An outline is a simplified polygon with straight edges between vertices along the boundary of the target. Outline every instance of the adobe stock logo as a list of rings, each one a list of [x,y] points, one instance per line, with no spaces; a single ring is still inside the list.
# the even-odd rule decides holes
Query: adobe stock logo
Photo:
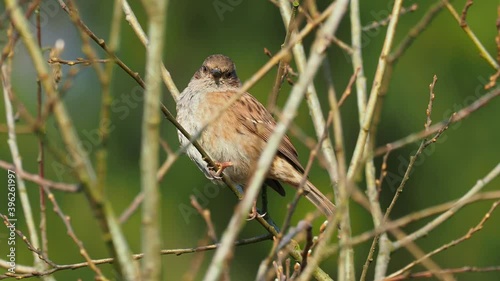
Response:
[[[61,10],[62,12],[62,8],[56,0],[49,0],[47,1],[42,1],[40,4],[40,23],[41,27],[43,27],[47,25],[51,17],[52,18],[53,18],[58,15]],[[37,25],[36,24],[34,18],[30,21],[30,22],[33,28]]]
[[[213,6],[221,22],[222,21],[224,20],[224,13],[228,12],[232,12],[236,6],[240,5],[243,1],[244,0],[216,0],[213,2]]]
[[[191,193],[196,199],[202,208],[206,208],[211,200],[218,196],[222,188],[226,187],[221,185],[216,185],[212,183],[207,183],[201,188],[193,188],[192,193]],[[189,224],[191,216],[194,215],[199,216],[198,212],[191,204],[187,203],[181,203],[178,205],[178,209],[182,216],[186,224]]]

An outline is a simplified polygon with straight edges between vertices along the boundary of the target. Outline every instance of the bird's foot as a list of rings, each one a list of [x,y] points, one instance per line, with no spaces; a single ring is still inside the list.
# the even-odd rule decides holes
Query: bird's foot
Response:
[[[264,217],[266,214],[267,213],[261,214],[258,213],[256,205],[257,201],[254,201],[250,212],[248,217],[247,220],[248,221],[256,219],[257,217],[260,218]]]
[[[210,172],[214,179],[222,179],[221,175],[225,168],[226,169],[228,167],[234,166],[233,165],[231,161],[227,161],[223,162],[215,162],[215,167],[209,167]]]

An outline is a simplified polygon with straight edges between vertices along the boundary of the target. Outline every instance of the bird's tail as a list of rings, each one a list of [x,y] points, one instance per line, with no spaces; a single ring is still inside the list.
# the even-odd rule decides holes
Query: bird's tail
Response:
[[[310,184],[309,180],[304,188],[304,193],[307,199],[313,203],[325,216],[330,217],[335,213],[336,209],[335,205],[318,189],[311,183]]]

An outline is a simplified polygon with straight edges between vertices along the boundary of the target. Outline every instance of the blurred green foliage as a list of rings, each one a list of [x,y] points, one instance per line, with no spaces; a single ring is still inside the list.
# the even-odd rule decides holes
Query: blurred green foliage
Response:
[[[400,60],[395,68],[384,106],[377,136],[378,146],[423,129],[430,85],[434,73],[438,78],[433,114],[435,123],[448,118],[449,114],[467,105],[485,92],[482,87],[494,71],[478,54],[477,49],[448,12],[443,10]],[[270,1],[192,1],[170,0],[169,7],[164,61],[179,89],[183,89],[204,58],[213,53],[225,53],[235,61],[240,78],[245,81],[268,60],[262,49],[277,52],[284,39],[285,31],[279,11]],[[458,198],[496,165],[500,158],[500,102],[498,98],[462,122],[449,128],[439,143],[431,146],[417,165],[392,215],[396,218],[420,209]],[[203,206],[211,210],[217,232],[220,237],[237,203],[236,198],[225,188],[215,188],[186,157],[181,157],[169,171],[161,184],[163,248],[194,247],[205,234],[207,228],[198,214],[183,215],[181,209],[189,204],[189,195],[196,194]],[[140,190],[139,160],[142,105],[136,83],[119,68],[115,67],[112,91],[115,103],[112,118],[112,132],[110,136],[107,195],[118,215]],[[87,142],[90,155],[94,158],[100,103],[100,87],[92,67],[81,67],[70,90],[65,94],[64,101],[82,139]],[[484,229],[465,242],[434,257],[435,261],[444,268],[468,266],[500,265],[499,215],[495,213]],[[57,199],[92,258],[107,257],[100,230],[83,195],[54,192]],[[63,59],[83,57],[79,35],[67,16],[54,1],[42,1],[48,3],[42,11],[42,42],[47,48],[60,38],[66,42]],[[464,234],[481,219],[492,203],[482,202],[465,208],[417,244],[425,251],[429,251]],[[36,111],[36,76],[28,54],[19,42],[13,62],[13,84],[15,93],[33,115]],[[475,1],[466,20],[490,53],[495,57],[496,1]],[[49,255],[54,262],[67,264],[82,261],[77,248],[68,236],[62,223],[48,204]],[[231,269],[234,280],[253,280],[259,263],[268,253],[271,241],[237,248]],[[77,1],[82,18],[98,36],[108,40],[112,1]],[[121,43],[117,54],[125,63],[144,77],[145,50],[127,23],[122,19]],[[363,33],[363,56],[370,90],[386,27]],[[335,45],[327,50],[337,94],[343,91],[353,71],[349,56]],[[358,131],[356,97],[353,93],[341,109],[348,157],[352,154]],[[189,270],[193,254],[179,256],[163,256],[164,280],[178,280]],[[361,1],[361,18],[363,25],[386,18],[392,7],[392,1]],[[35,173],[37,169],[37,137],[22,134],[17,136],[25,170]],[[401,17],[397,30],[396,45],[420,19],[433,1],[405,1],[405,7],[417,2],[418,10]],[[388,172],[398,175],[419,144],[414,144],[391,153],[388,163]],[[122,226],[133,252],[140,252],[140,212]],[[271,192],[269,210],[276,222],[281,223],[288,203],[294,195],[289,187],[287,197],[282,198]],[[45,163],[47,177],[54,180],[74,182],[73,176],[48,154]],[[353,234],[357,234],[372,228],[371,215],[352,203]],[[274,81],[275,68],[249,91],[261,101],[266,102]],[[316,163],[309,179],[326,192],[330,191],[328,174]],[[58,272],[55,276],[60,280],[91,280],[94,274],[88,269]],[[295,123],[311,136],[315,134],[304,102]],[[165,120],[161,135],[174,150],[178,147],[177,134],[173,126]],[[389,270],[399,269],[413,259],[404,249],[393,254]],[[499,280],[500,273],[461,273],[459,280]],[[384,182],[380,199],[384,210],[390,201],[398,182]],[[63,147],[54,118],[47,121],[47,135],[52,144]],[[359,276],[370,242],[355,248],[357,271]],[[324,111],[328,110],[327,94],[322,76],[318,75],[316,85]],[[266,233],[256,222],[249,222],[241,234],[241,238]],[[18,238],[18,264],[32,264],[32,257]],[[12,162],[5,133],[0,133],[0,159]],[[350,23],[347,15],[336,35],[342,40],[350,43]],[[38,221],[38,187],[28,181],[28,191]],[[129,2],[145,28],[147,20],[139,0]],[[331,276],[336,276],[336,262],[330,258],[322,266]],[[305,201],[300,204],[294,223],[305,213],[312,210],[312,206]],[[0,230],[0,258],[5,258],[6,228]],[[303,164],[307,159],[308,149],[294,138]],[[173,113],[176,106],[166,89],[163,101]],[[292,88],[284,84],[279,101],[281,106]],[[197,280],[201,278],[213,252],[208,252]],[[408,233],[421,227],[427,219],[404,228]],[[496,178],[485,190],[499,189],[500,180]],[[0,102],[0,122],[5,123],[3,97]],[[0,188],[1,206],[5,206],[6,188]],[[216,7],[222,2],[231,8],[221,13]],[[304,40],[307,50],[314,37],[314,33]],[[111,266],[103,266],[108,277],[113,275]],[[461,11],[465,0],[453,3]],[[322,10],[330,1],[317,1]],[[20,229],[27,234],[25,224],[19,219]],[[5,43],[5,25],[3,25],[1,41]],[[106,57],[98,46],[93,44],[101,57]],[[20,206],[17,217],[24,218]],[[63,66],[64,74],[70,67]]]

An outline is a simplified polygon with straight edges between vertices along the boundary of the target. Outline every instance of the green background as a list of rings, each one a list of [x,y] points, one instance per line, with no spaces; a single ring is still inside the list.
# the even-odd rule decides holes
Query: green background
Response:
[[[432,75],[438,76],[433,114],[435,123],[447,118],[450,113],[468,105],[485,92],[482,87],[494,71],[478,54],[477,49],[447,10],[443,10],[400,60],[395,69],[386,98],[376,142],[377,147],[423,129]],[[178,88],[182,90],[206,56],[218,52],[230,56],[236,63],[239,76],[244,82],[268,60],[264,48],[276,53],[284,40],[285,31],[278,8],[269,1],[191,1],[171,0],[168,9],[164,61]],[[427,207],[459,198],[496,165],[500,158],[500,103],[497,99],[465,120],[447,130],[439,143],[432,146],[422,155],[391,217],[396,218]],[[183,216],[181,209],[189,204],[189,195],[197,195],[203,206],[211,210],[217,234],[220,238],[237,203],[235,196],[225,188],[214,187],[185,155],[173,165],[161,184],[161,212],[163,249],[194,247],[205,236],[206,228],[201,216],[193,213]],[[120,213],[140,190],[139,162],[142,102],[132,98],[128,105],[124,99],[138,95],[135,81],[116,66],[111,89],[116,105],[112,115],[112,132],[110,137],[107,193],[116,213]],[[483,267],[500,264],[499,214],[495,213],[483,229],[469,240],[434,257],[435,261],[444,268],[471,266]],[[101,93],[96,75],[91,67],[82,67],[64,99],[79,134],[87,143],[91,143],[97,131]],[[108,256],[99,228],[83,195],[56,192],[56,198],[67,215],[71,216],[74,229],[92,258],[103,258]],[[72,60],[82,56],[80,36],[66,14],[57,5],[56,1],[47,1],[42,10],[43,46],[52,46],[58,38],[64,39],[66,46],[61,58]],[[463,235],[480,220],[492,202],[481,202],[467,207],[417,243],[426,252]],[[25,48],[19,42],[13,62],[13,85],[15,93],[33,115],[36,111],[36,75]],[[489,52],[496,58],[495,39],[498,1],[475,1],[469,12],[468,23]],[[48,205],[49,257],[57,263],[66,264],[83,261],[76,246],[66,234],[65,227]],[[253,280],[259,263],[269,252],[271,241],[237,248],[231,268],[232,280]],[[77,1],[82,18],[97,35],[107,40],[109,35],[112,1],[93,1]],[[116,53],[130,68],[144,76],[145,50],[123,18],[120,48]],[[386,30],[382,28],[363,33],[363,54],[367,84],[370,90]],[[335,45],[328,52],[337,93],[343,91],[353,71],[349,56]],[[348,158],[352,155],[359,128],[354,90],[341,110]],[[194,254],[162,256],[164,280],[180,280],[189,269]],[[385,18],[392,8],[392,1],[361,1],[361,20],[363,25]],[[433,1],[405,1],[405,8],[416,2],[419,6],[417,11],[401,17],[395,40],[396,45],[420,19]],[[37,139],[34,135],[17,135],[25,170],[36,173]],[[391,153],[388,163],[388,171],[397,176],[419,145],[414,144]],[[370,214],[355,204],[350,204],[353,233],[357,234],[373,228]],[[140,252],[140,212],[122,226],[132,251]],[[276,222],[281,223],[288,203],[293,197],[293,189],[286,186],[288,193],[286,199],[270,193],[270,211]],[[75,182],[68,170],[63,169],[48,152],[46,160],[46,176],[52,180]],[[265,104],[272,87],[276,70],[275,68],[249,91]],[[324,192],[331,192],[328,175],[316,162],[309,179]],[[93,274],[88,268],[74,271],[61,271],[54,276],[60,280],[93,280]],[[295,122],[310,136],[316,136],[304,101]],[[413,260],[403,248],[392,255],[389,272],[396,270]],[[165,119],[160,134],[173,149],[178,147],[177,132]],[[384,184],[380,199],[385,210],[399,182],[393,178]],[[465,273],[457,276],[459,280],[498,280],[500,272],[487,273]],[[356,270],[358,277],[368,251],[370,241],[355,248]],[[315,83],[324,112],[328,110],[327,94],[322,76],[318,74]],[[48,139],[54,144],[62,147],[55,120],[51,117],[47,123]],[[32,264],[32,256],[18,238],[17,250],[18,264]],[[257,222],[249,222],[239,236],[245,238],[266,232]],[[38,187],[27,181],[29,196],[38,222]],[[5,133],[0,133],[0,159],[12,162]],[[342,22],[337,37],[350,43],[350,23],[347,15]],[[146,28],[146,18],[140,1],[129,1],[142,24]],[[294,225],[307,212],[313,210],[312,205],[303,200],[293,221]],[[306,164],[308,149],[296,139],[292,138],[299,152],[301,162]],[[0,230],[0,259],[6,256],[6,228]],[[321,268],[336,277],[336,260],[328,259]],[[175,105],[169,93],[164,88],[164,104],[175,113]],[[234,2],[230,10],[218,14],[214,4]],[[281,107],[290,92],[291,86],[285,83],[278,102]],[[208,252],[196,280],[200,279],[213,254]],[[409,233],[423,226],[427,219],[406,227],[405,232]],[[6,189],[0,188],[1,211],[5,213]],[[17,212],[22,231],[27,234],[19,201]],[[5,123],[5,109],[2,97],[0,104],[0,122]],[[496,179],[484,189],[497,190],[500,180]],[[307,52],[314,37],[314,32],[304,40]],[[113,276],[111,266],[102,266],[108,278]],[[460,12],[465,1],[454,1],[454,5]],[[3,24],[0,39],[5,44],[6,32]],[[94,159],[96,146],[90,145],[90,157]],[[328,1],[317,1],[321,10],[328,5]],[[92,44],[102,58],[106,55],[96,45]],[[6,170],[1,177],[6,182]],[[66,75],[69,66],[63,66]],[[320,222],[313,228],[316,233]],[[425,269],[417,265],[416,271]]]

